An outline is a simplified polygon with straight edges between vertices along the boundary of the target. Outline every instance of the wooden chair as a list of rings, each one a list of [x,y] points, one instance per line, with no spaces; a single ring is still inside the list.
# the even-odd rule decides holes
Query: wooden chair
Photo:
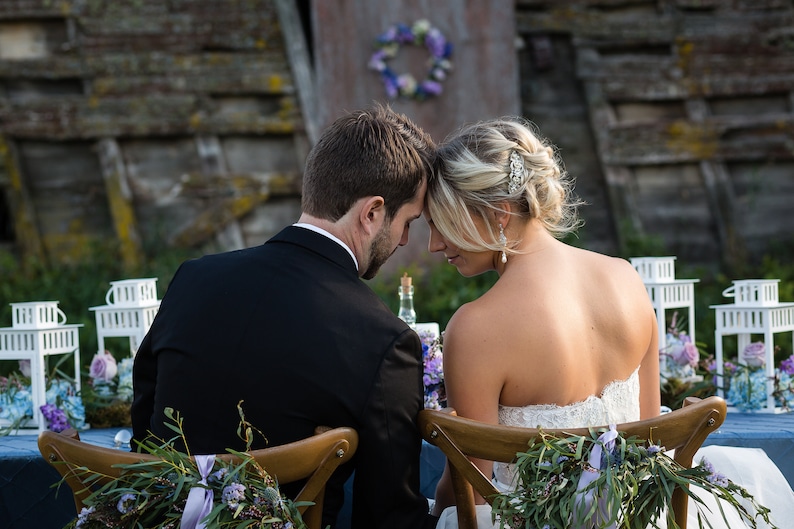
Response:
[[[284,445],[250,451],[254,458],[268,473],[277,478],[280,485],[306,479],[305,484],[293,501],[312,501],[314,505],[297,507],[309,529],[320,529],[325,488],[327,481],[336,468],[351,459],[358,447],[358,436],[355,430],[345,427],[323,430],[312,437]],[[84,500],[93,492],[81,478],[81,470],[87,469],[107,475],[106,479],[99,479],[91,483],[92,487],[106,483],[121,473],[120,464],[130,464],[159,459],[149,453],[136,453],[101,447],[80,441],[77,431],[68,430],[62,433],[44,431],[39,435],[38,444],[41,454],[64,478],[72,491],[78,514],[84,505]],[[227,453],[216,457],[227,460],[236,458]]]
[[[473,490],[487,499],[498,493],[490,478],[485,476],[468,457],[504,462],[512,462],[518,453],[526,450],[530,440],[539,435],[536,429],[487,424],[456,416],[454,410],[422,410],[419,415],[420,430],[425,440],[441,449],[446,456],[449,465],[457,508],[458,524],[460,529],[477,529]],[[689,397],[682,408],[652,419],[617,425],[617,430],[629,437],[634,436],[661,444],[668,450],[675,450],[674,459],[687,468],[691,466],[694,455],[709,434],[718,429],[725,419],[727,408],[725,401],[718,397],[700,399]],[[686,491],[679,488],[674,491],[672,505],[675,520],[682,529],[686,529],[688,498]],[[588,428],[572,429],[544,429],[546,433],[577,435],[588,435]]]

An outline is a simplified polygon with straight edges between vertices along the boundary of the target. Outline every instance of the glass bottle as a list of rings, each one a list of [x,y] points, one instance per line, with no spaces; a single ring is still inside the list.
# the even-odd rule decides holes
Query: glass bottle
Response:
[[[413,300],[414,287],[413,287],[411,278],[405,273],[403,277],[401,277],[401,284],[399,290],[398,290],[400,302],[398,314],[399,318],[409,325],[412,329],[416,329],[416,313],[414,309]]]

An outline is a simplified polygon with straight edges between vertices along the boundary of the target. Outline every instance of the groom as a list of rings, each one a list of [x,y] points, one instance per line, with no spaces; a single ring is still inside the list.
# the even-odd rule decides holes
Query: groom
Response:
[[[414,421],[423,404],[421,345],[418,337],[360,280],[372,278],[397,247],[407,244],[410,223],[420,216],[435,148],[429,136],[404,116],[380,106],[341,117],[326,130],[308,156],[303,181],[301,218],[261,246],[209,256],[183,263],[172,280],[152,326],[135,357],[132,417],[135,440],[141,441],[150,433],[167,440],[174,434],[165,425],[164,408],[171,407],[182,415],[187,441],[192,454],[223,453],[228,448],[245,449],[236,432],[240,418],[236,406],[242,399],[245,418],[268,438],[252,448],[280,445],[311,436],[317,426],[352,426],[359,434],[359,445],[355,458],[332,477],[326,494],[323,527],[334,525],[343,500],[343,485],[354,469],[352,528],[431,528],[436,524],[419,489],[420,434]]]

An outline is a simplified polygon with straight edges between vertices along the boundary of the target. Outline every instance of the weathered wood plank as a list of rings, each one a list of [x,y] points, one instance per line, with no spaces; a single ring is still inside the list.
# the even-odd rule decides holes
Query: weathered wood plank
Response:
[[[519,34],[562,32],[568,33],[582,40],[583,45],[610,48],[621,45],[648,45],[674,42],[678,39],[706,42],[713,41],[740,45],[745,40],[752,42],[759,37],[775,36],[784,28],[791,28],[794,15],[788,10],[780,12],[772,11],[763,11],[748,13],[738,13],[734,11],[703,13],[664,12],[650,17],[648,13],[589,10],[579,5],[569,7],[561,6],[545,11],[516,11],[516,26]]]
[[[238,220],[274,195],[295,195],[297,176],[293,174],[270,173],[266,174],[237,175],[223,179],[230,196],[215,201],[201,212],[189,223],[181,228],[170,237],[170,244],[182,247],[190,247],[198,245],[209,239],[221,229]],[[183,181],[185,195],[191,193],[192,183],[196,183],[199,188],[206,188],[207,184],[203,175],[197,179],[188,175]],[[219,186],[211,185],[212,189],[223,189]]]
[[[198,153],[201,160],[202,172],[208,176],[222,177],[228,175],[228,170],[224,154],[221,143],[218,137],[213,135],[204,136],[200,135],[196,137],[196,144]],[[239,249],[244,247],[244,237],[239,223],[237,218],[232,218],[226,226],[221,225],[217,226],[214,233],[216,241],[223,247],[231,249]]]
[[[116,141],[111,139],[105,139],[98,142],[97,146],[98,154],[104,180],[108,203],[120,249],[122,260],[131,269],[140,264],[142,256],[142,242],[139,232],[133,202],[134,198],[130,189],[122,154]]]
[[[314,145],[319,137],[320,129],[317,112],[318,104],[318,97],[314,74],[304,32],[295,3],[291,0],[275,0],[280,22],[283,29],[282,33],[286,44],[287,54],[290,59],[291,68],[296,82],[303,120],[310,145]]]
[[[636,167],[632,169],[637,207],[647,234],[662,238],[667,249],[680,258],[684,255],[687,261],[701,263],[714,262],[714,256],[720,254],[719,240],[715,229],[701,175],[697,164],[682,164],[675,166],[652,166]]]
[[[621,165],[641,165],[691,162],[703,160],[760,160],[768,158],[783,159],[794,159],[794,152],[790,147],[794,138],[794,115],[760,115],[756,116],[727,116],[709,117],[698,123],[685,120],[677,120],[644,124],[617,125],[604,132],[605,138],[601,145],[605,163]]]
[[[613,108],[604,98],[599,84],[594,82],[585,82],[584,86],[593,130],[598,149],[600,165],[605,180],[611,215],[619,247],[626,248],[628,240],[632,235],[645,233],[643,227],[632,186],[633,182],[630,170],[626,167],[608,163],[603,154],[609,141],[608,132],[617,122],[616,116]]]
[[[236,134],[293,134],[300,123],[297,104],[292,96],[279,98],[276,108],[268,115],[263,115],[260,110],[240,111],[232,114],[215,111],[212,99],[186,95],[148,95],[137,97],[109,98],[62,98],[58,101],[34,101],[24,104],[0,102],[0,119],[3,123],[2,129],[5,133],[16,137],[57,139],[199,133]]]
[[[0,135],[0,156],[2,156],[3,169],[10,185],[6,189],[6,196],[13,220],[16,240],[24,256],[44,260],[44,248],[37,222],[36,209],[31,199],[29,190],[19,165],[18,155],[14,146],[4,135]]]
[[[204,2],[178,1],[167,3],[151,1],[118,6],[115,2],[105,4],[104,9],[92,9],[88,7],[76,13],[80,46],[84,51],[99,50],[103,51],[120,50],[191,50],[214,49],[239,50],[283,50],[283,42],[273,1],[264,0],[237,2],[208,1]]]
[[[45,79],[76,78],[86,78],[93,95],[133,94],[160,92],[282,94],[289,94],[295,91],[291,73],[285,55],[275,52],[249,53],[226,53],[173,54],[151,53],[123,54],[110,54],[87,57],[69,55],[48,57],[44,59],[20,61],[0,60],[0,77]]]
[[[42,18],[61,17],[67,16],[77,11],[76,2],[54,2],[50,0],[3,0],[0,4],[0,20],[12,20]]]

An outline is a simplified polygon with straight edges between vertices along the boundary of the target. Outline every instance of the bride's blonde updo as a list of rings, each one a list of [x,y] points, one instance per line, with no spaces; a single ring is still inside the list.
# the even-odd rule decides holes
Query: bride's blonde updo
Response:
[[[581,203],[572,193],[573,182],[565,171],[554,147],[534,132],[534,125],[518,116],[484,121],[466,126],[452,135],[439,147],[434,177],[429,184],[427,204],[431,219],[440,233],[458,247],[470,251],[501,251],[505,248],[499,241],[499,228],[493,220],[494,214],[503,211],[502,204],[509,203],[513,215],[526,219],[535,218],[555,237],[562,237],[576,229],[580,224],[576,209]],[[519,154],[520,162],[511,164],[511,153]],[[484,219],[480,224],[484,233],[479,232],[474,219]],[[508,251],[516,241],[508,241]]]

